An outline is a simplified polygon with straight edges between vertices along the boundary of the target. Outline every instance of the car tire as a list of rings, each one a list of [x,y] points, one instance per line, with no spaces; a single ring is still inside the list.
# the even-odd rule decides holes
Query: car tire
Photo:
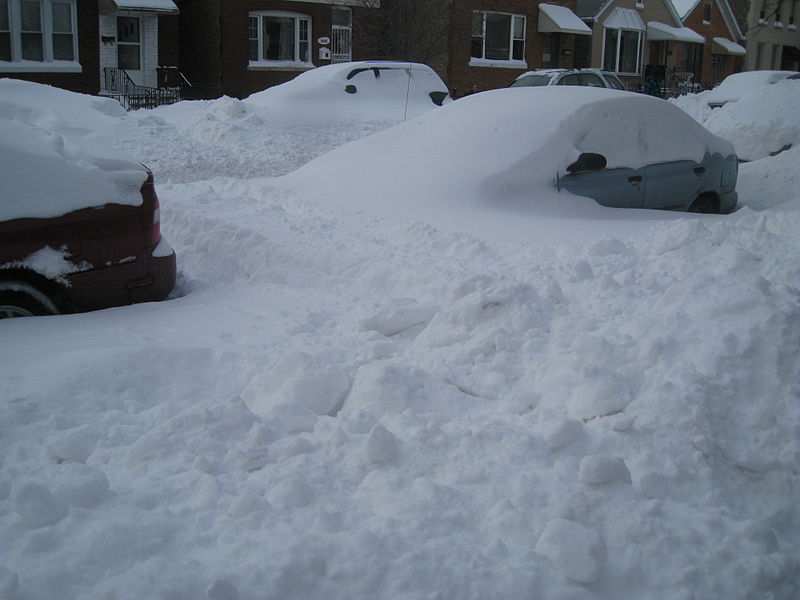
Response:
[[[706,194],[704,194],[695,199],[689,207],[688,212],[708,214],[714,214],[718,212],[714,198]]]
[[[7,318],[30,316],[38,316],[59,314],[58,308],[47,296],[26,282],[11,280],[13,281],[0,281],[0,319]]]

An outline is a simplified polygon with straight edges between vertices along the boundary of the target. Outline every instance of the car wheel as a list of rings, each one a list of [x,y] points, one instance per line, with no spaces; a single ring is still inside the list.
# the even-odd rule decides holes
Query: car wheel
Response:
[[[707,195],[701,195],[689,206],[688,211],[689,212],[709,214],[713,214],[718,212],[713,198]]]
[[[59,310],[48,297],[32,286],[24,282],[16,281],[0,281],[0,319],[7,318],[48,315],[58,314]]]

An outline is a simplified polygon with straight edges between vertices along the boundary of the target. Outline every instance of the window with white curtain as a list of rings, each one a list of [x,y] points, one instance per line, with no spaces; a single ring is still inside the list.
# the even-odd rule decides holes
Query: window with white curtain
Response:
[[[249,13],[248,41],[249,47],[249,60],[251,65],[266,65],[282,63],[311,64],[311,18],[305,15],[281,11],[260,11]]]

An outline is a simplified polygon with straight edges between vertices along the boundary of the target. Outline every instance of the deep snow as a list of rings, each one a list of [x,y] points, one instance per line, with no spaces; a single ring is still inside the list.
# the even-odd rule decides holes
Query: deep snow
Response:
[[[275,123],[264,108],[226,98],[88,120],[90,99],[60,92],[45,112],[59,135],[73,122],[76,141],[111,144],[153,168],[162,206],[162,230],[178,253],[180,276],[174,300],[86,314],[0,321],[0,597],[14,599],[458,599],[796,599],[800,593],[800,485],[800,271],[798,147],[742,165],[739,188],[742,210],[725,217],[650,213],[651,225],[617,234],[629,217],[577,221],[568,213],[547,217],[554,231],[582,229],[581,243],[497,242],[403,218],[337,211],[275,179],[336,145],[386,127],[391,121],[331,121],[323,128]],[[0,125],[21,115],[0,105]],[[700,102],[688,96],[675,103],[691,111]],[[321,190],[337,172],[315,174]],[[729,106],[730,119],[746,119]]]

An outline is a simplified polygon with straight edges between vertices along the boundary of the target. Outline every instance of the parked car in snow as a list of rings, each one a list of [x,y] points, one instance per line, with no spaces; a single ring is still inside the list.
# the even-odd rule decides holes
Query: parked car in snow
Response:
[[[587,218],[610,218],[597,204],[607,207],[667,209],[715,213],[729,213],[736,205],[737,156],[731,143],[712,134],[677,106],[658,98],[627,91],[563,86],[505,88],[474,94],[410,122],[348,144],[310,162],[287,177],[311,197],[317,193],[308,182],[318,182],[315,187],[324,189],[325,204],[404,219],[411,216],[438,226],[480,231],[489,218],[515,222],[512,226],[519,232],[529,217],[539,219],[541,215],[572,214]],[[435,161],[426,153],[420,152],[420,148],[435,148]],[[577,195],[596,202],[578,201]]]
[[[782,80],[799,76],[800,72],[792,71],[757,70],[732,74],[724,79],[720,84],[708,93],[707,102],[711,108],[718,108],[729,102],[733,102],[750,92],[765,86],[774,84]]]
[[[600,87],[622,90],[627,89],[615,73],[607,71],[602,71],[598,69],[586,68],[584,69],[543,69],[526,72],[515,79],[508,87],[533,87],[557,85]]]
[[[268,106],[277,110],[294,111],[307,116],[309,112],[324,108],[325,115],[335,111],[340,115],[352,115],[359,118],[372,118],[405,119],[414,117],[451,101],[446,85],[431,67],[420,63],[388,61],[359,61],[326,65],[302,73],[290,81],[253,94],[246,101],[251,104]]]
[[[176,279],[176,255],[160,233],[160,210],[151,172],[142,165],[124,160],[93,157],[59,136],[21,122],[5,121],[0,124],[0,179],[4,183],[0,204],[0,318],[80,312],[138,302],[165,299],[173,287]]]

